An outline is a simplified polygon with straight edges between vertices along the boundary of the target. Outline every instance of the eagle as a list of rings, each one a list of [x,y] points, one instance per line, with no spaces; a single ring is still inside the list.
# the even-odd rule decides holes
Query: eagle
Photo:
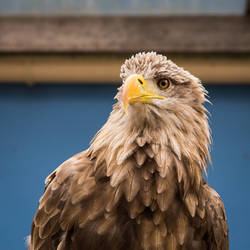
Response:
[[[46,178],[46,186],[32,223],[29,250],[207,250],[225,250],[229,248],[227,222],[223,203],[217,192],[208,185],[204,177],[208,165],[211,139],[207,111],[203,104],[207,101],[207,93],[199,79],[174,63],[165,56],[154,52],[141,52],[126,60],[122,66],[120,76],[123,82],[115,97],[116,101],[105,125],[97,132],[88,149],[68,159]]]

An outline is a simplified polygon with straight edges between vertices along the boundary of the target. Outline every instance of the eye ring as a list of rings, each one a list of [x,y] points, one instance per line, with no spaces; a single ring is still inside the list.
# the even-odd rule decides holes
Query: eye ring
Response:
[[[159,81],[158,79],[157,86],[162,90],[169,88],[171,84],[171,81],[168,79],[160,79]]]

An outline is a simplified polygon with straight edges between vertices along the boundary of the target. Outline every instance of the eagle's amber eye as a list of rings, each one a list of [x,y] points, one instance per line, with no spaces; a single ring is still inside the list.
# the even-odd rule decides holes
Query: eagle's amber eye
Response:
[[[171,84],[171,81],[168,79],[160,79],[159,81],[158,79],[157,85],[161,90],[169,88]]]

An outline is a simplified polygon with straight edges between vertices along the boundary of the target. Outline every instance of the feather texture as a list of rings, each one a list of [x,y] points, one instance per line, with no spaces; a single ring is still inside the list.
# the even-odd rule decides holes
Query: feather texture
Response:
[[[127,201],[130,202],[134,199],[138,192],[140,188],[140,179],[139,174],[137,169],[132,169],[134,170],[130,170],[128,174],[130,175],[129,178],[127,178],[124,184],[124,190]]]

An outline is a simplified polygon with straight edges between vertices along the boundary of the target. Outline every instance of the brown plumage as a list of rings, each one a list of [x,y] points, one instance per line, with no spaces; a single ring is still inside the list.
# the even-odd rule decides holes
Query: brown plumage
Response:
[[[57,168],[46,180],[46,189],[41,199],[32,224],[30,245],[29,250],[101,250],[199,250],[228,250],[228,231],[224,207],[219,195],[204,181],[202,172],[206,169],[209,158],[210,135],[205,108],[202,103],[206,101],[206,93],[198,79],[163,56],[152,52],[138,54],[125,61],[121,68],[121,77],[124,83],[118,91],[116,103],[107,122],[94,138],[89,149],[74,156]]]

